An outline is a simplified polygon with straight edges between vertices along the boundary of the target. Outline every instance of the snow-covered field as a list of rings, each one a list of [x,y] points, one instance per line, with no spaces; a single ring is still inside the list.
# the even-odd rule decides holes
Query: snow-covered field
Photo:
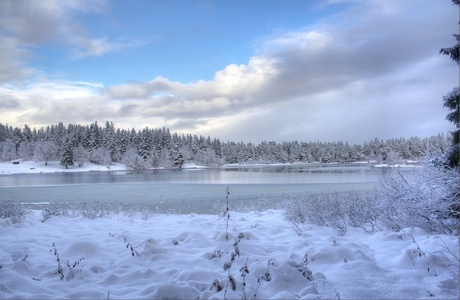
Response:
[[[13,224],[6,219],[0,219],[0,298],[71,299],[86,298],[209,299],[273,298],[282,299],[404,299],[459,299],[458,263],[447,249],[458,256],[459,244],[458,237],[445,235],[430,235],[418,229],[405,229],[400,232],[381,231],[371,234],[355,228],[349,228],[345,236],[338,236],[332,228],[303,225],[296,231],[285,219],[281,210],[268,210],[264,212],[231,213],[226,241],[227,219],[213,215],[158,215],[150,216],[115,214],[96,219],[62,216],[53,216],[44,223],[41,211],[31,211],[22,223]],[[235,280],[235,291],[228,280],[229,275]],[[232,253],[237,254],[232,265],[225,270],[230,265]]]

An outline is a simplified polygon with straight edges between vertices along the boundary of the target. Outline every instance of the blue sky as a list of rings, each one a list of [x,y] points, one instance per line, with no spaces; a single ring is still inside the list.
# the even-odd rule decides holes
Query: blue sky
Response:
[[[24,123],[36,128],[59,122],[84,124],[109,120],[120,128],[168,127],[173,131],[206,135],[226,140],[257,142],[264,140],[341,141],[360,143],[377,137],[382,139],[446,133],[454,127],[444,119],[448,112],[442,105],[442,97],[458,84],[458,67],[446,57],[438,54],[440,48],[454,45],[453,33],[458,32],[458,9],[448,0],[406,0],[230,1],[11,1],[0,1],[0,123],[23,127]]]
[[[110,39],[114,43],[122,43],[124,48],[105,54],[102,60],[100,55],[83,59],[69,49],[52,44],[36,49],[40,56],[31,65],[39,69],[58,70],[56,77],[65,69],[66,75],[81,80],[100,82],[106,85],[122,84],[128,81],[138,81],[149,80],[156,76],[161,76],[186,83],[202,80],[211,80],[216,72],[229,64],[244,64],[256,52],[259,41],[275,33],[289,32],[320,20],[322,16],[330,15],[334,8],[323,9],[320,1],[270,1],[268,5],[259,0],[255,1],[150,1],[113,1],[105,3],[103,12],[93,13],[70,12],[91,35]],[[94,64],[98,65],[98,70],[94,73]]]

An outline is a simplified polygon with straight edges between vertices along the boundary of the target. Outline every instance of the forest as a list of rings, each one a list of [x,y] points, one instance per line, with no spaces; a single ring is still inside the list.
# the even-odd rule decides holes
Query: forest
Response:
[[[389,139],[385,141],[376,138],[361,145],[350,145],[346,142],[292,141],[277,142],[273,141],[264,141],[258,144],[231,141],[223,142],[216,138],[187,134],[171,133],[168,128],[145,128],[141,130],[116,128],[112,122],[106,121],[102,127],[97,122],[87,125],[64,124],[50,125],[36,129],[25,125],[21,128],[0,124],[0,160],[9,162],[21,159],[25,161],[42,161],[46,164],[50,161],[60,161],[61,165],[67,168],[71,166],[81,166],[88,162],[103,165],[109,165],[114,162],[122,163],[135,170],[163,167],[181,167],[185,162],[192,161],[198,164],[212,167],[225,164],[274,163],[348,163],[362,161],[393,164],[420,160],[427,156],[437,156],[445,152],[451,144],[450,138],[442,133],[435,136],[421,138],[417,137]]]

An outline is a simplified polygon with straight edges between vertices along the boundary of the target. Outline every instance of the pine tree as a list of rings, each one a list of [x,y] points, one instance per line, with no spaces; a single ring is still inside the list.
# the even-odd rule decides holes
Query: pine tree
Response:
[[[173,161],[174,165],[179,167],[180,168],[181,168],[184,162],[183,156],[179,148],[179,145],[175,144],[172,153],[173,157]]]
[[[66,167],[66,169],[74,164],[73,159],[73,151],[71,141],[70,143],[69,139],[66,139],[65,144],[64,144],[61,158],[60,163],[61,165]]]
[[[448,107],[451,111],[446,117],[447,120],[453,123],[456,127],[452,134],[452,146],[448,149],[447,154],[447,164],[451,167],[459,168],[460,164],[460,134],[459,121],[460,117],[459,110],[460,87],[455,87],[452,91],[443,98],[444,103],[444,107]],[[454,34],[457,43],[453,47],[447,48],[443,48],[440,50],[440,54],[449,55],[451,59],[459,65],[460,65],[460,34]],[[460,6],[460,0],[452,0],[454,5]]]

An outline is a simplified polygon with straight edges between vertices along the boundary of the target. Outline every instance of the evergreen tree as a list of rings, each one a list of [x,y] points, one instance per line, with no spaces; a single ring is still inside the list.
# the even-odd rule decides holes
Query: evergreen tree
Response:
[[[452,91],[443,98],[444,102],[444,107],[448,107],[451,111],[446,117],[446,119],[453,123],[456,127],[452,134],[453,138],[452,145],[449,149],[447,155],[447,164],[451,167],[459,168],[460,164],[460,157],[459,153],[460,151],[460,134],[459,121],[460,117],[459,110],[460,87],[455,87]],[[456,43],[453,47],[447,48],[442,48],[439,52],[444,55],[449,55],[451,59],[459,65],[460,65],[460,34],[454,34],[453,36],[455,37]],[[460,0],[453,0],[454,5],[460,6]]]
[[[65,143],[64,144],[60,162],[60,165],[65,166],[67,170],[68,166],[72,166],[74,165],[73,158],[73,152],[72,145],[69,139],[66,139]]]
[[[147,161],[151,151],[152,142],[152,138],[150,132],[151,131],[147,128],[146,128],[142,130],[142,132],[141,139],[139,147],[139,155],[144,159],[142,160]]]
[[[179,167],[180,168],[181,168],[184,162],[184,159],[179,147],[179,145],[175,144],[172,152],[173,160],[174,165]]]
[[[118,129],[117,131],[116,140],[116,150],[118,154],[117,160],[120,161],[121,159],[125,154],[128,149],[129,138],[129,134],[126,130],[122,130]]]
[[[29,126],[26,124],[25,126],[24,124],[24,128],[22,132],[22,133],[24,140],[28,142],[32,141],[32,132]]]
[[[114,126],[112,122],[106,121],[105,129],[101,131],[101,139],[102,145],[105,149],[109,151],[112,161],[115,161],[116,157],[117,151],[115,143],[115,134],[116,134]]]

